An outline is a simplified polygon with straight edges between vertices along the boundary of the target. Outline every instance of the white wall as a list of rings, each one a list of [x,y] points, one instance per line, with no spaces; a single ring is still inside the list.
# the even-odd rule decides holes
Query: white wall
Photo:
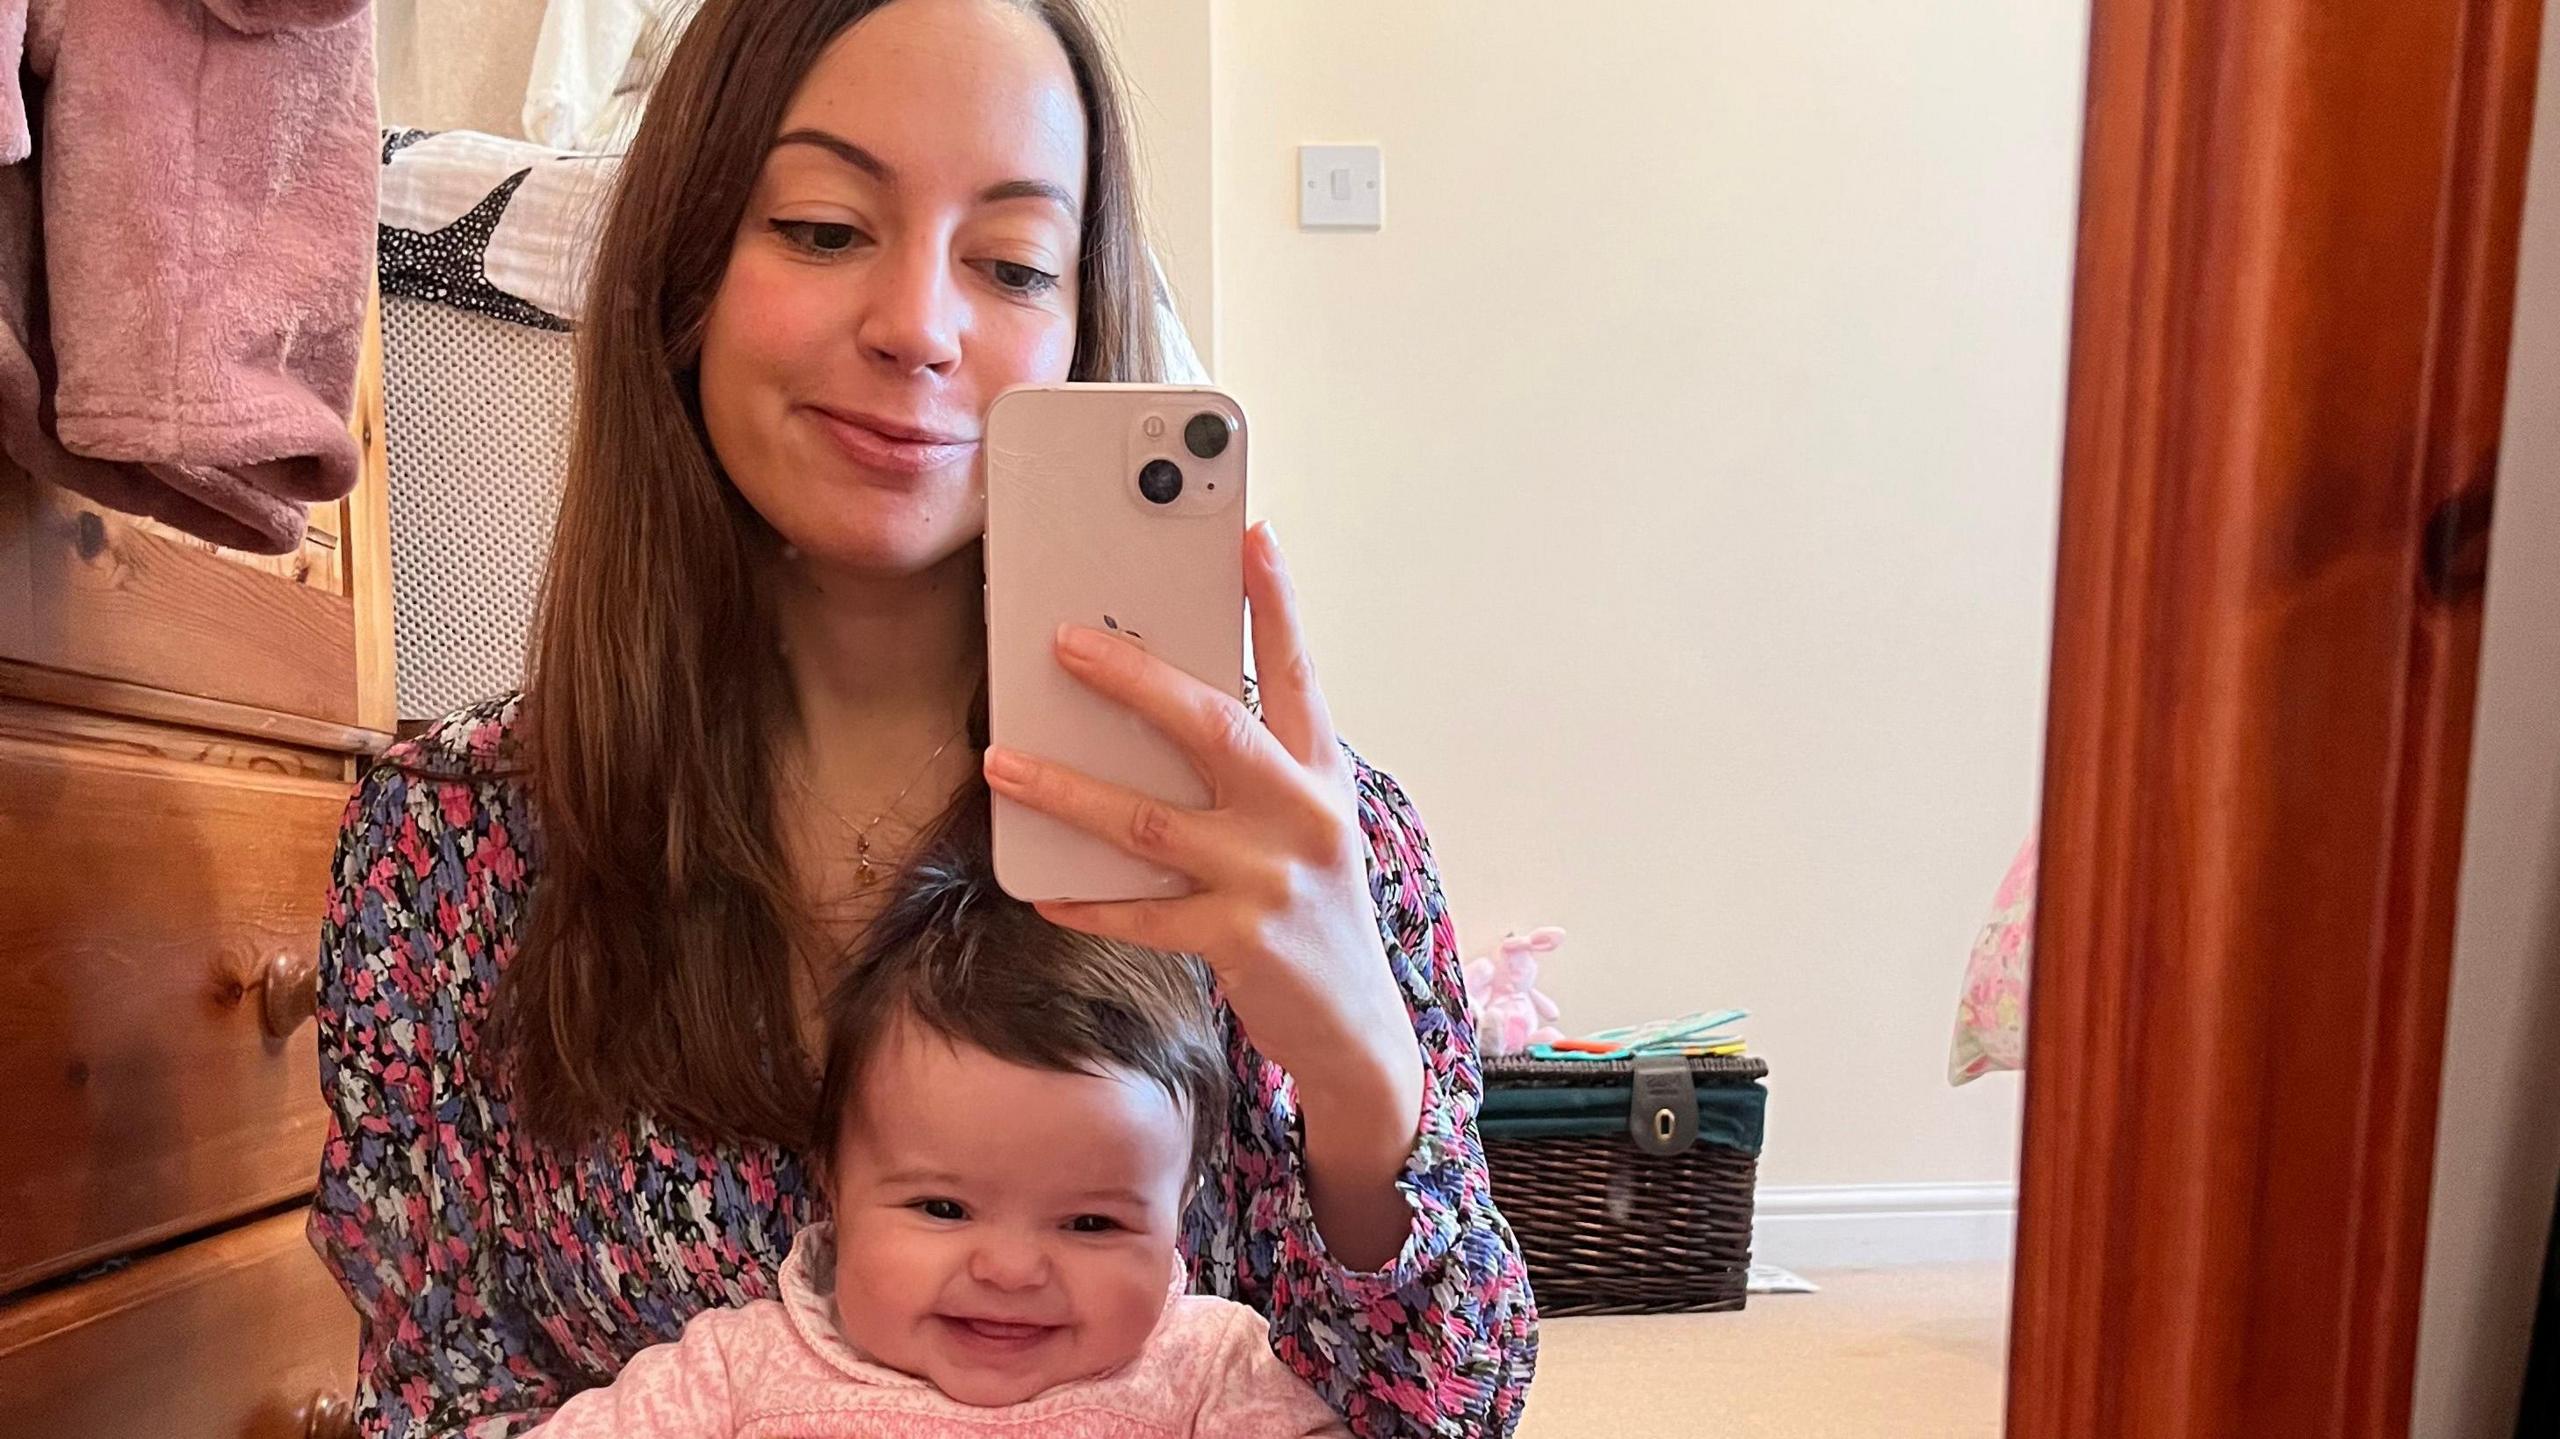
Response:
[[[1550,975],[1571,1022],[1589,1027],[1728,1002],[1753,1009],[1750,1040],[1775,1066],[1767,1181],[1777,1185],[2004,1180],[2014,1175],[2016,1085],[2008,1075],[1956,1092],[1942,1079],[1961,961],[2013,850],[2035,824],[2086,14],[2046,0],[1647,1],[1593,7],[1481,0],[1216,5],[1216,371],[1254,416],[1258,509],[1278,523],[1311,604],[1317,659],[1350,737],[1405,781],[1431,822],[1463,938],[1479,947],[1513,926],[1562,923],[1573,936]],[[1384,144],[1388,217],[1381,233],[1300,232],[1295,226],[1295,146],[1335,140]]]
[[[1198,352],[1204,357],[1214,354],[1216,339],[1213,243],[1212,28],[1216,8],[1207,0],[1092,0],[1116,51],[1136,125],[1148,228],[1178,308]]]
[[[2550,1098],[2560,1087],[2560,642],[2560,348],[2560,22],[2545,25],[2539,109],[2531,161],[2490,574],[2420,1337],[2413,1432],[2417,1439],[2510,1439],[2560,1163],[2560,1113]]]
[[[435,130],[468,129],[522,138],[522,113],[534,49],[548,0],[377,0],[377,73],[382,124]]]

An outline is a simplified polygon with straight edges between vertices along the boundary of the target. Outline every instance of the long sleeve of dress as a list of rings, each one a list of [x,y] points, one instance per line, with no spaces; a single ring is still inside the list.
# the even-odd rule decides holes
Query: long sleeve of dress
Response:
[[[1537,1352],[1534,1305],[1516,1241],[1494,1204],[1477,1123],[1482,1083],[1463,996],[1460,956],[1424,828],[1396,782],[1356,759],[1360,822],[1371,844],[1371,887],[1390,963],[1407,1000],[1426,1069],[1420,1136],[1399,1184],[1413,1211],[1413,1226],[1397,1258],[1378,1272],[1349,1271],[1326,1252],[1307,1197],[1297,1107],[1291,1082],[1235,1029],[1228,1036],[1239,1083],[1232,1152],[1193,1230],[1194,1263],[1207,1286],[1270,1314],[1274,1351],[1342,1415],[1361,1439],[1508,1435],[1516,1425]]]
[[[360,1433],[392,1439],[497,1439],[529,1428],[565,1396],[558,1362],[499,1274],[489,1171],[492,1149],[476,1104],[465,1102],[481,1019],[470,988],[445,982],[448,967],[486,962],[458,916],[484,897],[464,893],[472,880],[506,864],[509,835],[448,819],[471,811],[469,785],[420,777],[387,762],[374,768],[351,802],[339,839],[323,929],[317,1017],[323,1091],[331,1116],[309,1230],[314,1247],[336,1274],[363,1321],[356,1404]]]

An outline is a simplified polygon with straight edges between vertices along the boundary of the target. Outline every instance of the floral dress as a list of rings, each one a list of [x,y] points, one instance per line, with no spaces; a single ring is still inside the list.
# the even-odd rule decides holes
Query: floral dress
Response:
[[[578,1391],[609,1381],[639,1349],[674,1338],[697,1311],[770,1297],[798,1229],[825,1214],[817,1182],[797,1153],[765,1145],[712,1145],[641,1119],[577,1152],[544,1147],[515,1129],[505,1068],[484,1062],[490,995],[511,956],[542,861],[538,825],[509,760],[516,696],[467,709],[384,757],[353,795],[340,837],[324,924],[318,1018],[322,1090],[332,1114],[309,1233],[363,1318],[357,1411],[365,1435],[495,1438],[521,1432]],[[1412,1013],[1427,1072],[1421,1134],[1400,1182],[1415,1217],[1400,1254],[1382,1271],[1352,1272],[1329,1257],[1308,1208],[1294,1088],[1224,1015],[1237,1102],[1214,1171],[1184,1228],[1196,1288],[1248,1304],[1271,1317],[1273,1349],[1365,1437],[1507,1435],[1517,1422],[1536,1355],[1535,1310],[1515,1240],[1493,1203],[1476,1123],[1480,1083],[1452,928],[1422,826],[1392,778],[1358,763],[1359,820],[1372,846],[1371,886],[1388,954]]]

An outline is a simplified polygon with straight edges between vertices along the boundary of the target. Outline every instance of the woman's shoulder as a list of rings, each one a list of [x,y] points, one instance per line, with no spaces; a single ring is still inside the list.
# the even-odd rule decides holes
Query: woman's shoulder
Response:
[[[508,888],[522,888],[535,836],[515,731],[522,697],[513,691],[457,710],[387,750],[371,764],[350,800],[340,834],[341,883],[361,886],[427,889],[456,878],[444,872],[458,862],[480,878],[495,878]]]
[[[519,700],[510,693],[457,711],[388,750],[370,767],[350,801],[342,824],[327,905],[319,1008],[325,1041],[360,1049],[362,1036],[397,1045],[425,1043],[424,1031],[403,1035],[379,1023],[390,1012],[439,1025],[441,1046],[468,1048],[469,1037],[452,1030],[493,982],[532,885],[534,835],[511,741]]]
[[[523,768],[517,734],[522,695],[510,691],[453,711],[384,751],[367,769],[353,802],[351,820],[371,816],[379,822],[413,810],[428,824],[461,818],[457,811],[481,803],[502,804],[521,796]]]
[[[392,767],[411,775],[470,782],[514,778],[521,765],[516,731],[524,700],[521,691],[508,691],[453,711],[385,752],[377,763],[378,767]]]

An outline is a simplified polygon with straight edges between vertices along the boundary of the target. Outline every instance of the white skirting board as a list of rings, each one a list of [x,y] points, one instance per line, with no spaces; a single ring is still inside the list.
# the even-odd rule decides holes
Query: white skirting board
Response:
[[[2005,1260],[2013,1254],[2018,1192],[2013,1182],[1967,1184],[1886,1184],[1760,1188],[1755,1201],[1754,1260],[1798,1270],[1879,1267],[1913,1264]]]

